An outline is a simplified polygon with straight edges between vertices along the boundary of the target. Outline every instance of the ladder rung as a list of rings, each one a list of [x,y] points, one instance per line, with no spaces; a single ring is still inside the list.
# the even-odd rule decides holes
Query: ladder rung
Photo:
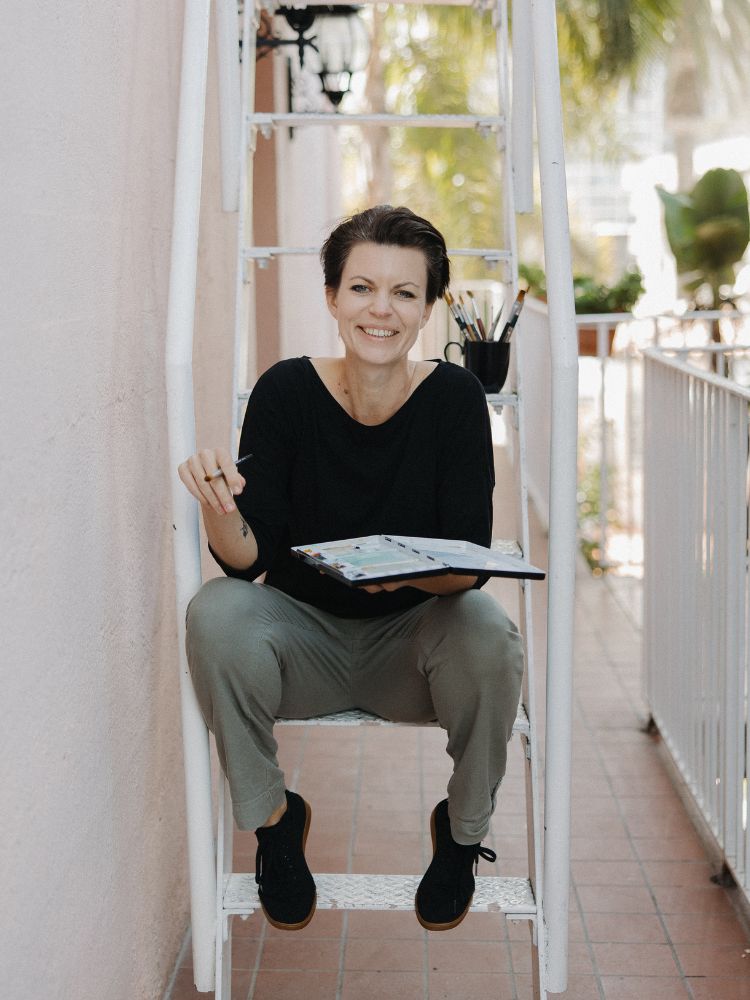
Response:
[[[430,0],[426,3],[422,0],[398,0],[399,5],[405,4],[409,5],[430,6],[471,6],[480,11],[488,10],[492,10],[494,6],[491,0]],[[305,0],[304,7],[313,7],[327,5],[327,0]],[[375,5],[383,2],[383,0],[359,0],[359,5]]]
[[[492,406],[501,408],[504,406],[516,407],[518,404],[518,398],[516,393],[487,393],[486,395],[487,403]]]
[[[438,722],[422,723],[409,723],[391,722],[376,715],[361,710],[353,709],[336,713],[304,719],[291,719],[281,718],[277,719],[277,724],[285,726],[300,726],[304,725],[325,726],[437,726]],[[520,704],[513,728],[513,733],[528,735],[530,731],[530,723],[524,707]]]
[[[413,911],[415,894],[421,877],[413,876],[346,874],[315,874],[318,909],[353,910],[400,910]],[[500,912],[517,917],[533,918],[536,913],[536,905],[529,879],[518,877],[479,876],[477,880],[471,911]],[[249,914],[259,909],[256,883],[253,874],[233,873],[227,877],[224,898],[224,913]]]
[[[342,114],[335,112],[256,112],[247,114],[247,123],[259,128],[262,133],[270,133],[274,126],[281,125],[292,127],[311,124],[321,125],[330,124],[337,126],[348,125],[370,125],[386,127],[410,126],[415,127],[460,128],[473,128],[481,132],[497,132],[505,125],[505,117],[501,115],[448,114],[412,115],[378,113]]]
[[[242,257],[247,260],[268,261],[281,256],[292,256],[319,255],[320,247],[254,246],[242,248]],[[506,250],[495,248],[448,248],[448,255],[452,257],[458,256],[483,258],[487,263],[494,263],[510,260],[512,254]]]

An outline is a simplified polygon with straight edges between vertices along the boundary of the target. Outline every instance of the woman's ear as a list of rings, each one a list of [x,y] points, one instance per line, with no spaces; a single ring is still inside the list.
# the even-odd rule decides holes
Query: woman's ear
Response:
[[[325,295],[328,309],[334,319],[337,319],[337,290],[333,288],[327,287],[325,289]]]
[[[434,303],[430,303],[425,305],[422,318],[420,325],[420,329],[423,329],[430,317]]]

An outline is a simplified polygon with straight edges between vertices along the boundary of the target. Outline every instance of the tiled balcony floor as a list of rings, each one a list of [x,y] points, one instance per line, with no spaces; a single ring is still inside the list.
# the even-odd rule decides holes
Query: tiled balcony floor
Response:
[[[638,583],[613,585],[580,570],[577,585],[570,951],[569,1000],[678,1000],[750,1000],[750,942],[732,907],[732,893],[709,881],[715,871],[663,766],[657,741],[642,731],[646,716],[641,696]],[[233,1000],[507,1000],[531,998],[529,924],[506,924],[498,915],[472,914],[454,931],[425,933],[412,914],[320,911],[305,930],[292,933],[273,930],[260,915],[233,922]],[[422,873],[431,855],[428,824],[431,808],[443,796],[450,771],[442,732],[425,728],[337,730],[291,727],[280,731],[281,759],[290,783],[312,803],[313,816],[307,854],[313,871]],[[496,867],[481,862],[480,874],[526,875],[525,812],[520,744],[515,743],[488,842],[499,854]],[[164,1000],[196,998],[188,950]],[[544,585],[535,585],[537,671],[540,691],[544,673]],[[255,835],[237,832],[235,870],[254,871]],[[512,612],[515,590],[493,582],[493,591]],[[546,543],[537,530],[531,558],[543,564]],[[503,497],[499,496],[495,535],[513,534],[503,530]]]

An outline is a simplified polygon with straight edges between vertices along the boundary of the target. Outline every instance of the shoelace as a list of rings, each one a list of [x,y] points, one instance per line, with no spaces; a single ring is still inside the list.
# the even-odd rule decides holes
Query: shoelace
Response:
[[[480,857],[491,863],[497,862],[497,854],[491,849],[478,844],[474,848],[474,856],[473,860],[474,864],[474,874],[478,875],[478,862]]]

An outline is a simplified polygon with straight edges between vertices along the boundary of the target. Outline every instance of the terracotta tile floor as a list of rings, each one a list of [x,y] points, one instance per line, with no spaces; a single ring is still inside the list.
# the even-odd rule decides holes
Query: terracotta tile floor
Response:
[[[657,741],[642,730],[647,715],[641,698],[638,583],[596,580],[581,568],[577,585],[576,659],[569,985],[564,998],[608,1000],[750,1000],[750,942],[734,911],[731,893],[709,881],[716,868],[709,860],[663,766]],[[532,996],[528,924],[507,924],[497,915],[471,914],[455,931],[439,934],[422,931],[412,914],[318,912],[307,929],[293,934],[274,930],[259,916],[233,922],[233,1000],[525,1000]],[[449,772],[443,733],[430,729],[336,730],[291,727],[280,732],[281,759],[290,783],[310,800],[314,812],[307,853],[313,871],[422,873],[430,856],[428,817],[433,806],[443,795]],[[515,743],[488,842],[498,852],[497,866],[481,863],[484,874],[526,875],[525,811],[520,748]],[[195,998],[188,947],[164,1000]],[[235,870],[253,871],[255,836],[237,832]],[[544,585],[535,585],[536,655],[543,662]],[[493,583],[494,592],[512,613],[515,609],[515,588]],[[543,563],[546,544],[537,529],[531,557]],[[495,533],[502,536],[503,497],[499,497]],[[539,696],[545,665],[537,662]]]

